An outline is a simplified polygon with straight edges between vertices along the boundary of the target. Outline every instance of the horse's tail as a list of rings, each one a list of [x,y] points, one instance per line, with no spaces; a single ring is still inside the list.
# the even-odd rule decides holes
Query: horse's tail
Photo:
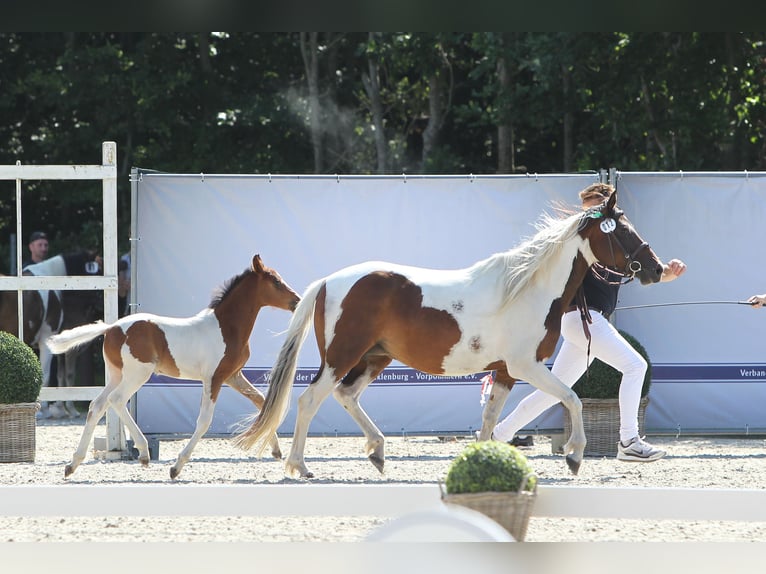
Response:
[[[270,381],[264,404],[259,414],[255,415],[245,422],[245,425],[252,420],[251,426],[234,438],[235,445],[243,449],[255,448],[256,454],[260,455],[266,447],[285,417],[288,408],[296,371],[297,357],[308,332],[311,321],[314,315],[315,301],[325,283],[323,279],[312,283],[304,293],[294,312],[288,327],[286,337],[270,375]]]
[[[47,339],[46,343],[53,354],[58,354],[63,353],[75,347],[85,344],[106,332],[112,325],[100,321],[93,323],[73,328],[62,332]]]

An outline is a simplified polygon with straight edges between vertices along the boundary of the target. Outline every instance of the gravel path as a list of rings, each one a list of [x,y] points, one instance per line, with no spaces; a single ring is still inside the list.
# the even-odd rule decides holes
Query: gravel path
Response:
[[[379,517],[211,517],[149,518],[105,516],[96,518],[70,517],[0,517],[0,541],[32,542],[49,541],[138,542],[162,540],[191,542],[360,541],[387,520]],[[707,488],[766,488],[766,458],[764,438],[693,438],[651,437],[652,442],[668,450],[668,457],[652,464],[629,464],[610,459],[586,458],[578,476],[570,476],[561,456],[551,454],[550,439],[536,436],[534,446],[522,449],[540,478],[541,485],[652,486]],[[308,438],[305,458],[318,483],[436,483],[444,478],[450,462],[469,442],[470,438],[398,437],[387,439],[386,474],[380,475],[364,457],[362,437]],[[146,468],[134,461],[103,462],[90,455],[69,479],[63,480],[63,470],[82,432],[82,420],[38,422],[36,463],[0,464],[0,484],[124,484],[169,482],[169,469],[185,441],[162,441],[158,460]],[[762,523],[531,518],[527,534],[529,542],[626,541],[766,541],[766,508]],[[293,482],[283,476],[283,463],[268,458],[256,459],[239,450],[227,439],[203,439],[179,478],[178,483],[244,484],[253,483],[275,484]],[[281,439],[283,452],[289,452],[290,438]],[[105,436],[105,426],[97,428],[96,436]]]

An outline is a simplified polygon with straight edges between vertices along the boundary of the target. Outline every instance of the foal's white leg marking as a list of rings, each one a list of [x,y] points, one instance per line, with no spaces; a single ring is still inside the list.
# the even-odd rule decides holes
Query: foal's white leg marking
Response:
[[[265,397],[243,374],[240,370],[238,373],[225,382],[227,384],[247,398],[260,410],[263,406]],[[277,434],[275,433],[272,438],[270,443],[272,456],[277,459],[281,459],[282,455]]]
[[[506,361],[507,364],[514,364],[513,375],[521,380],[525,380],[537,388],[559,399],[569,411],[572,422],[572,432],[570,438],[563,448],[571,471],[576,475],[582,461],[586,440],[582,417],[582,404],[575,392],[563,383],[542,363],[532,363],[524,365]]]
[[[121,381],[122,377],[121,371],[107,364],[105,387],[103,391],[90,403],[83,430],[78,446],[73,455],[72,460],[65,468],[65,478],[72,474],[84,459],[86,455],[90,442],[96,426],[106,411],[109,404],[109,395],[117,388]]]
[[[171,479],[175,479],[180,473],[183,467],[190,458],[193,449],[210,426],[214,412],[215,404],[211,397],[211,381],[208,379],[203,382],[201,402],[195,430],[189,441],[179,455],[175,463],[170,470],[170,475]]]
[[[135,446],[139,452],[139,462],[145,466],[149,464],[150,455],[147,440],[130,414],[127,408],[127,402],[145,383],[151,375],[152,370],[151,366],[146,366],[145,370],[141,373],[132,372],[130,378],[125,378],[119,386],[112,392],[108,398],[109,404],[115,411],[122,422],[127,427]]]
[[[335,398],[347,411],[357,423],[367,439],[365,450],[368,457],[374,466],[382,473],[385,460],[384,447],[385,437],[363,409],[359,403],[359,399],[362,393],[372,381],[372,368],[367,368],[364,373],[357,378],[353,385],[349,386],[338,383],[333,392]]]
[[[96,426],[103,416],[110,405],[114,405],[118,416],[128,428],[139,451],[145,449],[141,454],[141,462],[145,459],[148,464],[148,443],[125,407],[127,401],[148,379],[153,370],[153,366],[141,364],[138,366],[130,365],[130,372],[118,369],[107,363],[107,367],[105,387],[99,396],[91,402],[80,441],[70,464],[65,467],[65,478],[72,474],[85,458]]]
[[[307,468],[304,461],[305,442],[309,426],[319,407],[332,391],[336,381],[334,369],[327,368],[326,364],[320,378],[315,382],[311,383],[298,400],[298,407],[295,428],[290,452],[285,465],[285,472],[286,476],[312,478],[313,474]]]
[[[495,382],[492,387],[492,391],[490,397],[483,410],[482,417],[482,426],[479,435],[478,440],[485,441],[490,439],[494,428],[498,421],[500,414],[509,394],[510,389],[504,385]]]

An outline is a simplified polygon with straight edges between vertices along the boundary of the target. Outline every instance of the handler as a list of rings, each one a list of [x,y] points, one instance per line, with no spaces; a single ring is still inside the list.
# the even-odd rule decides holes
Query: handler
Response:
[[[620,275],[596,263],[586,276],[583,285],[587,305],[592,312],[590,351],[588,356],[588,342],[575,301],[571,303],[569,310],[563,314],[561,324],[562,345],[552,367],[552,373],[571,388],[586,370],[586,360],[597,358],[621,372],[622,376],[619,392],[620,420],[620,440],[618,444],[617,459],[624,461],[649,462],[662,458],[666,452],[644,441],[638,431],[638,411],[642,386],[647,367],[646,361],[619,333],[608,319],[616,307],[620,285],[619,281]],[[493,429],[493,439],[508,441],[521,429],[558,402],[555,397],[539,390],[535,390],[521,401],[514,410]],[[598,183],[589,186],[579,193],[583,210],[600,205],[614,193],[614,188],[610,185]],[[679,259],[673,259],[664,265],[660,282],[673,281],[685,272],[687,266]],[[596,273],[606,277],[608,283],[600,279]]]

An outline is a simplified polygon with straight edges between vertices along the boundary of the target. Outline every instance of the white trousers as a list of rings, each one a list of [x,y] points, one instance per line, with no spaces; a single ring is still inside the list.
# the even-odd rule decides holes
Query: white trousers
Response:
[[[619,390],[620,422],[620,439],[625,442],[638,435],[638,412],[643,382],[647,367],[646,361],[619,333],[611,323],[598,312],[591,311],[593,323],[589,325],[591,336],[590,362],[596,357],[623,374]],[[561,332],[563,342],[553,364],[552,373],[571,388],[586,370],[587,342],[579,311],[566,312],[562,317]],[[513,411],[494,428],[493,434],[495,439],[503,441],[511,440],[516,433],[549,408],[559,402],[554,396],[535,389],[521,401]]]

